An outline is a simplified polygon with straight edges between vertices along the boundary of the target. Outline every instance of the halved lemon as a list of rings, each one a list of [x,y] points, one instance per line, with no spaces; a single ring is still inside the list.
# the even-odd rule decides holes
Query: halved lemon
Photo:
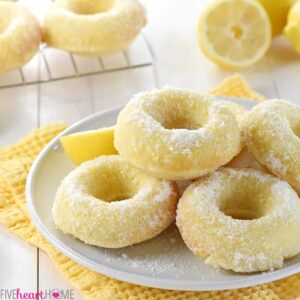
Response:
[[[114,146],[114,127],[109,127],[107,128],[102,128],[102,129],[86,131],[68,135],[60,138],[60,141],[66,154],[74,163],[79,164],[85,161],[90,160],[102,155],[118,154]]]
[[[261,4],[252,0],[214,0],[204,10],[201,15],[198,25],[198,33],[199,43],[205,55],[214,62],[222,67],[229,68],[242,68],[253,64],[263,57],[270,45],[272,36],[272,31],[269,18],[265,10]]]

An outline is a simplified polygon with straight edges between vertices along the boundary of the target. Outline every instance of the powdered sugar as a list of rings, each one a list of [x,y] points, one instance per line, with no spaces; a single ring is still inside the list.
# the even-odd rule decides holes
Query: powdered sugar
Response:
[[[147,276],[159,277],[162,278],[171,275],[176,278],[186,280],[189,278],[206,279],[213,278],[216,276],[222,276],[222,271],[205,266],[202,261],[196,258],[183,242],[177,229],[173,224],[163,233],[154,239],[138,245],[121,249],[99,250],[104,252],[104,257],[105,263],[114,266],[120,266],[134,272],[141,274],[147,274]]]
[[[165,182],[163,185],[163,186],[159,192],[154,196],[153,200],[154,202],[158,202],[158,203],[162,202],[166,199],[171,196],[172,191],[170,187],[169,183]]]
[[[149,221],[149,225],[151,228],[155,228],[161,221],[160,217],[157,215],[153,216]]]
[[[180,147],[185,147],[198,146],[199,144],[199,133],[196,131],[187,130],[183,129],[174,129],[171,134],[170,138],[172,143],[179,146]],[[205,133],[205,129],[201,130]]]
[[[257,266],[260,266],[260,268],[265,268],[273,264],[272,258],[263,253],[258,253],[255,255],[251,255],[244,253],[240,251],[236,251],[234,254],[233,258],[233,262],[235,266],[240,267],[238,266],[242,266],[245,268],[250,271],[255,270],[257,270]],[[283,262],[282,258],[279,263],[279,264]],[[278,267],[278,262],[276,263],[277,267]]]
[[[287,183],[283,181],[279,181],[275,183],[274,183],[271,188],[271,192],[275,195],[281,195],[288,190],[289,190],[289,187]],[[287,194],[290,195],[290,194],[291,193]],[[288,196],[287,199],[289,198]]]
[[[281,210],[278,209],[278,213],[280,213],[283,215],[285,215],[287,211],[293,215],[297,215],[299,213],[299,208],[297,204],[299,200],[297,195],[290,187],[287,183],[282,181],[279,181],[271,186],[271,191],[274,195],[274,196],[278,197],[283,201]]]
[[[200,197],[203,199],[198,203],[197,207],[197,211],[202,214],[214,211],[218,211],[218,207],[216,205],[215,200],[221,188],[221,182],[218,177],[214,179],[216,180],[211,181],[209,184],[205,185],[205,184],[195,188],[193,193],[195,198],[196,197]]]
[[[267,156],[267,160],[270,165],[270,168],[276,172],[284,176],[286,173],[287,169],[286,165],[284,165],[280,159],[270,154]]]

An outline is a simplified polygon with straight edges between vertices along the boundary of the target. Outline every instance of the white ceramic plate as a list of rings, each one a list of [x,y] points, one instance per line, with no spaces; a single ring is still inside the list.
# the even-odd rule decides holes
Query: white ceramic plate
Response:
[[[96,114],[84,119],[70,127],[53,140],[40,154],[32,166],[27,182],[26,193],[29,209],[33,222],[48,241],[68,257],[81,264],[102,274],[125,281],[142,285],[166,289],[199,291],[208,290],[221,290],[245,287],[268,282],[285,277],[300,271],[300,255],[286,261],[283,269],[270,272],[250,274],[240,274],[223,270],[217,270],[205,264],[194,256],[184,244],[175,225],[174,225],[157,237],[153,239],[134,246],[120,249],[109,249],[99,248],[85,244],[79,240],[64,234],[55,227],[52,219],[51,210],[56,190],[62,179],[75,167],[65,155],[59,142],[60,136],[76,132],[114,125],[120,108],[114,108]],[[248,108],[252,107],[255,103],[240,101]]]

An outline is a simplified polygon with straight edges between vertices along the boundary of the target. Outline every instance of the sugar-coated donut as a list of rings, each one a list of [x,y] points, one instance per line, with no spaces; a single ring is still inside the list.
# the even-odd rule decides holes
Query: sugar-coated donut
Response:
[[[145,10],[138,0],[95,0],[91,1],[87,0],[56,0],[52,7],[48,12],[44,21],[44,40],[48,45],[78,54],[96,56],[109,54],[117,52],[127,47],[135,38],[146,23]]]
[[[160,233],[174,221],[179,194],[176,183],[150,177],[131,167],[124,159],[117,155],[103,156],[96,159],[82,164],[64,178],[58,190],[52,211],[55,225],[65,233],[70,234],[86,243],[100,247],[115,248],[123,247],[151,239]]]
[[[245,138],[247,146],[256,159],[273,174],[282,179],[288,182],[298,191],[300,191],[300,107],[294,104],[284,100],[273,99],[268,101],[263,102],[255,107],[252,111],[247,114],[245,130]]]
[[[155,177],[173,180],[183,180],[196,178],[208,173],[229,162],[240,150],[240,131],[236,120],[232,112],[217,101],[211,96],[187,90],[167,87],[159,90],[137,94],[119,114],[115,130],[115,147],[122,156],[133,165],[144,172]]]
[[[283,267],[283,259],[294,256],[300,252],[300,201],[294,190],[284,181],[256,170],[223,168],[194,182],[184,193],[178,204],[176,223],[186,244],[197,257],[204,259],[206,263],[214,267],[220,267],[238,272],[253,272],[270,270]]]
[[[9,1],[0,1],[0,72],[5,72],[20,68],[31,59],[38,50],[41,40],[41,29],[38,21],[34,15],[25,7],[17,3]]]
[[[250,152],[246,146],[244,135],[242,134],[241,137],[241,150],[227,165],[226,163],[226,167],[235,168],[251,168],[261,170],[263,171],[263,168],[254,157]],[[236,103],[229,101],[220,101],[222,105],[226,107],[231,110],[234,115],[235,116],[241,130],[241,134],[244,132],[245,122],[246,115],[247,111],[244,107]]]

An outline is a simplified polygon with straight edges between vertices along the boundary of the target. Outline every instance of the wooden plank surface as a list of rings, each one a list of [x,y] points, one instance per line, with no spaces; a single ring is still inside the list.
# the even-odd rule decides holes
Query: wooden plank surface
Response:
[[[37,290],[37,249],[16,237],[13,236],[7,229],[0,226],[0,289],[15,289],[20,288],[21,291],[26,292],[33,292]]]

